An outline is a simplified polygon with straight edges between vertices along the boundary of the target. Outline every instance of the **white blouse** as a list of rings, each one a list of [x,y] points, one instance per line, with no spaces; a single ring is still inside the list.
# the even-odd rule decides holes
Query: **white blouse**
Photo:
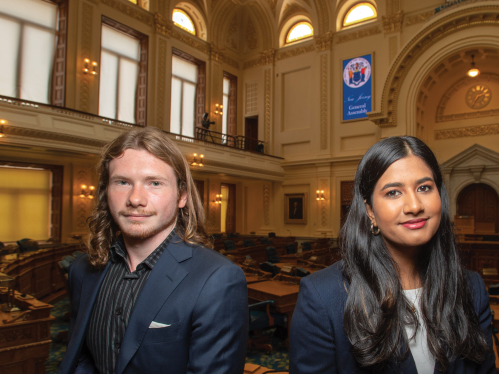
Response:
[[[428,348],[426,328],[422,317],[420,301],[423,288],[418,289],[408,290],[403,290],[405,296],[415,308],[419,324],[418,330],[415,336],[411,340],[410,337],[414,334],[414,330],[413,326],[406,326],[405,328],[409,341],[409,347],[415,362],[418,374],[434,374],[435,360]]]

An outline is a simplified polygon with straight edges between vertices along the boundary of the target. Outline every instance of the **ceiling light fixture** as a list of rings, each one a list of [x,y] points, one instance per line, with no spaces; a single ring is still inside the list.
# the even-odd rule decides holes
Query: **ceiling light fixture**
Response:
[[[475,67],[474,56],[475,55],[471,55],[472,59],[471,68],[467,73],[468,76],[473,78],[476,77],[480,74],[480,70]]]

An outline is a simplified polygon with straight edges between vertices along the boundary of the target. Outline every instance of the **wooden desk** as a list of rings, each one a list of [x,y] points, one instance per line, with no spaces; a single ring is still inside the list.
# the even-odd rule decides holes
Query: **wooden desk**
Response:
[[[258,276],[254,275],[245,274],[246,276],[246,280],[248,285],[251,284],[266,281],[266,279],[263,279]]]
[[[53,305],[46,304],[28,295],[22,297],[20,293],[16,292],[14,304],[21,308],[21,311],[8,313],[0,312],[0,373],[39,374],[45,373],[45,364],[49,357],[50,346],[51,342],[50,335],[50,322],[56,318],[50,316],[50,311]],[[29,309],[29,319],[25,320],[21,319],[15,321],[9,324],[4,323],[4,320],[10,320],[18,316]],[[1,289],[0,294],[5,302],[6,289]]]
[[[280,374],[278,373],[286,374],[289,372],[287,371],[275,371],[272,369],[266,368],[255,364],[251,364],[247,363],[244,368],[244,374],[262,374],[272,370],[273,373]]]
[[[287,314],[287,327],[289,332],[292,315],[296,304],[299,290],[299,286],[277,281],[266,281],[264,282],[254,283],[248,285],[248,298],[259,302],[261,301],[272,300],[276,302],[274,308],[278,313]],[[286,347],[289,347],[289,336],[286,340]]]

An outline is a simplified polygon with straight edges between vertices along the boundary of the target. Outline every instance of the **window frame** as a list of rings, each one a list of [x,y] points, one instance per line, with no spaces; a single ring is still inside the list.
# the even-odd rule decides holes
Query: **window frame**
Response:
[[[8,161],[0,159],[0,166],[15,166],[23,168],[33,167],[48,170],[50,170],[52,174],[52,178],[51,182],[52,186],[51,191],[50,221],[50,226],[49,230],[51,239],[55,239],[57,242],[61,242],[62,218],[63,184],[64,168],[62,165],[44,164],[17,162]]]
[[[61,107],[65,107],[66,65],[67,59],[68,7],[69,0],[40,0],[42,1],[57,6],[56,27],[54,31],[54,55],[51,72],[49,78],[50,85],[48,88],[48,93],[49,103],[36,102],[41,104]],[[0,13],[4,17],[17,21],[21,24],[21,29],[18,43],[19,47],[18,49],[16,79],[16,94],[15,99],[24,100],[20,97],[21,87],[21,80],[22,60],[23,38],[23,31],[25,23],[34,27],[47,30],[47,27],[10,15]]]
[[[284,40],[284,44],[286,45],[290,45],[299,42],[307,40],[313,38],[314,34],[314,30],[313,26],[310,21],[306,20],[301,20],[292,24],[289,28],[287,32]],[[312,34],[308,36],[303,37],[290,41],[288,41],[289,36],[292,31],[298,26],[302,24],[308,24],[312,30]]]
[[[139,55],[140,56],[137,81],[135,105],[135,125],[145,127],[147,123],[147,93],[148,71],[148,36],[140,32],[103,15],[102,15],[100,32],[102,37],[102,26],[105,25],[112,28],[117,31],[134,38],[138,39],[140,48]],[[119,59],[123,58],[129,60],[129,58],[121,55],[113,51],[109,51],[103,47],[101,42],[99,59],[103,50],[109,53],[116,55]],[[119,70],[118,75],[116,91],[117,98],[116,103],[116,114],[118,113],[119,107]],[[118,118],[111,118],[109,119],[120,121]],[[99,81],[99,96],[100,94],[100,79]]]
[[[175,7],[172,12],[172,19],[174,26],[175,26],[185,31],[191,35],[198,37],[198,33],[197,31],[196,24],[193,19],[193,18],[188,12],[183,9],[176,7]],[[175,11],[179,11],[179,12],[184,14],[190,21],[193,25],[194,33],[193,33],[189,30],[181,25],[173,21],[173,15]]]
[[[202,60],[196,58],[191,55],[173,47],[172,50],[172,56],[180,58],[197,65],[198,69],[198,78],[197,80],[195,97],[194,114],[195,121],[194,126],[194,132],[193,136],[195,138],[196,128],[201,126],[202,117],[206,110],[205,106],[206,96],[206,62]],[[182,135],[182,122],[180,125],[180,135]],[[175,78],[182,80],[184,79],[175,76]],[[174,77],[172,73],[172,79]],[[171,123],[170,128],[171,130]]]
[[[369,2],[365,1],[361,1],[351,6],[346,12],[343,18],[342,23],[342,28],[347,28],[349,27],[358,25],[376,20],[378,17],[378,13],[376,8],[375,5]],[[347,24],[345,23],[347,18],[351,13],[353,10],[362,5],[364,5],[369,7],[374,11],[375,15],[371,17],[361,19]]]

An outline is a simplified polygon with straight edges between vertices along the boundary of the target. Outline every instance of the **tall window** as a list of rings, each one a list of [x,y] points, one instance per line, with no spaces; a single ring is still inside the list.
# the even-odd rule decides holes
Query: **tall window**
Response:
[[[106,23],[102,25],[100,84],[99,101],[99,115],[127,122],[145,125],[147,66],[147,37],[122,25],[116,23],[109,25],[113,21],[106,19]]]
[[[196,125],[200,125],[202,116],[205,110],[205,63],[187,54],[173,48],[172,65],[171,111],[170,126],[170,132],[190,137],[194,137],[194,130]]]
[[[24,238],[28,238],[36,240],[47,240],[50,236],[50,223],[51,187],[52,174],[50,170],[46,170],[29,168],[20,168],[4,167],[0,166],[0,205],[2,208],[2,214],[0,217],[0,238],[4,241],[16,241]]]
[[[365,2],[359,3],[352,7],[346,14],[343,22],[343,26],[350,26],[366,22],[372,20],[376,19],[377,15],[376,8],[372,4]]]
[[[198,69],[197,65],[175,56],[172,56],[172,89],[171,112],[171,123],[170,132],[192,137],[194,136],[195,118],[195,104],[196,88],[198,73]]]
[[[230,135],[236,135],[237,129],[237,77],[229,73],[224,72],[223,85],[223,100],[222,133]]]
[[[65,25],[67,4],[62,2],[60,8],[55,4],[39,0],[22,0],[10,1],[2,0],[0,4],[0,49],[1,53],[0,64],[0,95],[8,96],[48,104],[63,105],[64,99],[65,44],[66,32]],[[64,22],[64,28],[58,31],[60,22]],[[56,80],[59,87],[53,87]],[[58,64],[54,66],[54,56]],[[53,99],[57,96],[58,100]]]
[[[293,25],[289,30],[286,39],[286,43],[291,43],[302,40],[311,38],[313,35],[313,29],[312,25],[308,22],[300,22],[298,23]]]

